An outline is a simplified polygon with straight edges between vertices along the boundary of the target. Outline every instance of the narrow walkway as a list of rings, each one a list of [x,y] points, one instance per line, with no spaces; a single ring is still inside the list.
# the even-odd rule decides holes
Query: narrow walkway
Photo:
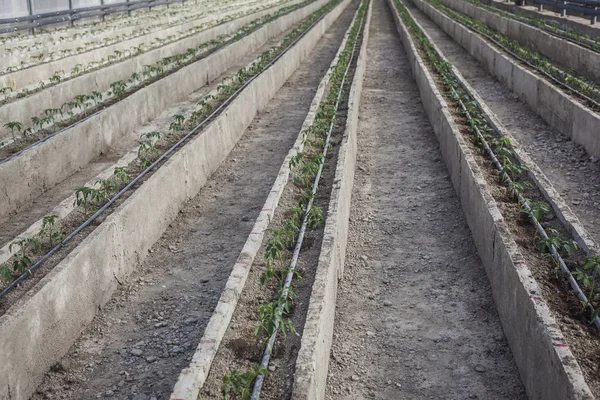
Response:
[[[553,129],[516,95],[504,85],[500,83],[463,48],[409,1],[404,2],[416,19],[452,64],[456,67],[507,129],[542,170],[579,218],[588,232],[600,244],[600,219],[598,215],[600,208],[600,162],[598,158],[590,158],[583,147],[571,141],[561,133]]]
[[[364,93],[360,108],[358,151],[359,155],[352,204],[349,241],[345,272],[337,299],[336,322],[327,389],[327,399],[526,399],[525,394],[495,309],[489,284],[440,154],[437,141],[423,108],[386,0],[374,0]]]

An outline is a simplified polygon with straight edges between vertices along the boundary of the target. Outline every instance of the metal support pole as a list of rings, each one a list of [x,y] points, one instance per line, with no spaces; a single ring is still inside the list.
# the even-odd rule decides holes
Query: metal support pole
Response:
[[[562,9],[561,14],[562,17],[566,17],[567,16],[566,3],[568,2],[564,1],[563,0],[563,5],[566,7]]]
[[[538,11],[543,11],[543,4],[540,2],[538,6]]]
[[[31,16],[33,15],[33,7],[32,0],[27,0],[27,4],[30,17]],[[35,29],[33,26],[31,29],[31,33],[33,34],[35,33]]]
[[[102,22],[106,21],[105,20],[105,14],[103,9],[102,11]],[[104,4],[104,0],[100,0],[100,5],[103,6]]]
[[[74,24],[73,17],[73,7],[72,0],[69,0],[68,3],[70,13],[69,15],[70,25],[72,28]]]
[[[595,25],[597,20],[597,15],[595,14],[594,13],[591,17],[591,25]],[[595,12],[598,9],[595,5],[593,9]]]

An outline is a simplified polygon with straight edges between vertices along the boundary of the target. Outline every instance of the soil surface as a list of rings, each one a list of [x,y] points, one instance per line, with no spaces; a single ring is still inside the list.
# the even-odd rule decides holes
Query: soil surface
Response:
[[[463,48],[450,37],[423,13],[407,1],[406,4],[415,18],[447,58],[461,73],[503,125],[550,180],[555,188],[566,201],[596,243],[600,243],[600,159],[588,155],[584,148],[551,127],[509,89],[500,83]]]
[[[167,399],[181,369],[187,366],[202,335],[223,287],[273,183],[285,156],[299,133],[319,83],[334,57],[349,22],[346,18],[340,18],[318,43],[313,51],[253,122],[227,159],[211,178],[204,189],[184,207],[180,214],[153,248],[141,267],[124,284],[62,360],[53,367],[32,399],[88,399],[103,398],[149,400]]]
[[[349,241],[344,278],[341,282],[337,300],[336,319],[327,388],[327,399],[526,399],[525,393],[501,326],[493,301],[489,284],[458,201],[441,158],[437,141],[421,103],[418,90],[412,78],[407,59],[385,0],[374,0],[365,83],[360,109],[358,150],[359,154],[352,203]]]

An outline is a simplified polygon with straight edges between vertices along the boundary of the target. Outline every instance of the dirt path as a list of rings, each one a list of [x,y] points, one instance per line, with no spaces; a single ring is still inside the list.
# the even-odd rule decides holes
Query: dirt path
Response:
[[[431,20],[408,1],[404,2],[417,20],[443,53],[473,87],[491,110],[552,182],[554,186],[580,219],[586,229],[599,244],[600,242],[600,162],[598,158],[590,158],[583,147],[571,141],[565,136],[553,129],[544,121],[526,104],[519,100],[515,94],[489,74],[468,52],[447,35]]]
[[[365,85],[360,107],[358,161],[352,203],[349,243],[344,278],[341,282],[337,301],[336,320],[327,389],[327,399],[526,399],[525,393],[501,327],[491,295],[491,290],[440,154],[438,144],[423,108],[388,7],[385,0],[374,0]]]
[[[335,54],[356,7],[349,6],[304,62],[251,125],[224,163],[208,182],[206,188],[186,205],[176,220],[154,247],[143,265],[114,297],[71,349],[68,355],[49,373],[33,399],[86,399],[105,398],[142,400],[167,399],[181,369],[187,366],[234,263],[257,217],[284,158],[297,136],[319,83]]]

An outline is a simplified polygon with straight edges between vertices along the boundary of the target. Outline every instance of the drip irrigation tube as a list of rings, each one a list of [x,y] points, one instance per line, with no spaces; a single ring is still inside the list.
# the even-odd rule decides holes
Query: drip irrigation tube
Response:
[[[327,132],[323,154],[314,182],[312,190],[312,195],[307,205],[302,223],[294,249],[282,291],[280,297],[281,300],[286,298],[288,294],[294,274],[301,249],[309,218],[311,208],[312,208],[323,168],[330,143],[330,138],[336,120],[334,116],[331,121]],[[358,39],[364,27],[364,22],[366,18],[366,14],[364,14],[361,21],[361,25],[356,38],[349,61],[344,73],[337,96],[335,106],[336,111],[340,103],[348,73],[353,62],[357,47]],[[278,333],[280,318],[274,318],[274,329],[266,344],[261,362],[261,367],[267,369],[270,361],[271,353]],[[257,400],[259,399],[265,375],[260,373],[256,378],[250,400]],[[285,302],[281,301],[276,310],[276,316],[281,316]]]
[[[536,66],[535,66],[528,61],[509,50],[502,44],[487,34],[476,30],[473,28],[468,26],[462,22],[455,19],[431,4],[432,7],[439,11],[444,13],[449,18],[469,29],[484,37],[499,47],[504,51],[531,68],[541,73],[561,87],[562,87],[591,103],[597,110],[600,110],[600,103],[593,99],[589,97],[568,85],[560,81],[551,75],[547,72]]]
[[[24,152],[43,143],[56,136],[100,114],[106,108],[101,108],[101,109],[57,131],[29,145],[24,148],[0,161],[0,165],[7,162],[20,155]],[[220,45],[208,50],[197,59],[193,59],[181,65],[176,66],[175,68],[156,80],[147,84],[142,81],[137,87],[137,89],[129,93],[128,97],[140,90],[157,81],[175,73],[181,69],[201,60],[222,49],[238,40],[243,39],[241,38],[233,41],[230,39]],[[275,20],[271,20],[259,25],[252,31],[248,33],[245,37],[255,32],[268,23]],[[301,7],[294,7],[287,12],[277,17],[276,19],[300,8]],[[232,21],[226,21],[218,24],[206,29],[214,28]],[[117,104],[117,103],[123,99],[120,99],[112,105]],[[159,75],[155,75],[154,79]]]
[[[566,275],[570,285],[575,292],[579,300],[589,308],[593,314],[595,310],[583,292],[554,245],[550,245],[552,257],[559,266],[560,270]],[[467,108],[454,88],[452,88],[453,97],[457,100],[461,108],[464,112],[472,127],[474,127],[478,140],[480,140],[489,156],[498,170],[502,171],[502,166],[476,124],[475,124]],[[528,200],[519,193],[518,198],[525,209],[530,212],[529,215],[539,235],[544,239],[548,239],[548,235],[543,227],[532,213]],[[502,172],[502,178],[510,185],[513,181],[506,172]],[[595,317],[592,323],[600,330],[600,317]],[[464,86],[463,89],[468,92]]]
[[[261,72],[255,75],[247,81],[240,87],[220,105],[208,116],[189,132],[175,143],[156,160],[139,174],[105,204],[84,222],[73,231],[58,244],[43,256],[8,286],[0,292],[0,299],[16,287],[49,258],[68,243],[74,237],[89,225],[109,207],[114,203],[146,175],[152,170],[205,125],[215,117],[244,89],[260,75],[275,63],[301,39],[318,23],[327,15],[327,12],[322,15],[308,27],[278,55],[263,68]]]

